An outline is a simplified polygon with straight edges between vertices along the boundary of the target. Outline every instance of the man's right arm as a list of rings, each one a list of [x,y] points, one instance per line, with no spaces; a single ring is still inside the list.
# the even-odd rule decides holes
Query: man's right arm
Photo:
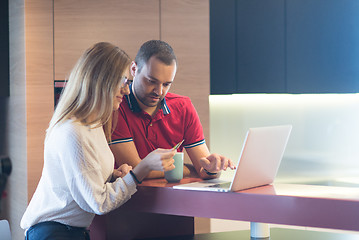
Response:
[[[121,143],[111,144],[110,147],[111,150],[114,155],[116,164],[119,168],[122,164],[127,164],[133,167],[133,168],[139,164],[141,160],[138,154],[137,150],[133,141],[129,141],[131,142],[125,142]],[[153,171],[146,177],[149,178],[162,178],[164,177],[164,173],[160,171]]]

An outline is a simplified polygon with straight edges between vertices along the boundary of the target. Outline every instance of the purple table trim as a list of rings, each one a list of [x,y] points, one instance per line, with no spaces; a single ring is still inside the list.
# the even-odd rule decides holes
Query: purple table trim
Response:
[[[359,189],[355,188],[348,188],[304,185],[278,184],[255,188],[237,192],[224,193],[196,191],[172,189],[173,184],[167,184],[164,179],[145,181],[139,188],[137,193],[133,196],[131,200],[120,208],[134,211],[175,215],[193,217],[215,218],[268,223],[302,226],[359,231]],[[201,180],[194,178],[184,179],[180,183],[186,183]]]

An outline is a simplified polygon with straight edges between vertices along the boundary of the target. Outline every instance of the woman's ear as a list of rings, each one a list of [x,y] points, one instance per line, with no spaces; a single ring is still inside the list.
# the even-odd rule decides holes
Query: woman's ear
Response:
[[[130,74],[133,76],[131,77],[135,77],[137,68],[137,64],[133,61],[131,63],[130,70]]]

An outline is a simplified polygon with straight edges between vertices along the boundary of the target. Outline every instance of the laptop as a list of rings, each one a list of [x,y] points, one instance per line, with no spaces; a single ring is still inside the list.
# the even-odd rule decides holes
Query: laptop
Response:
[[[275,126],[254,128],[250,128],[247,132],[246,136],[232,181],[226,181],[218,179],[204,180],[199,182],[195,182],[173,186],[174,189],[192,190],[224,192],[237,191],[270,184],[274,181],[276,175],[282,158],[287,144],[292,127],[291,125],[283,125],[279,126]]]

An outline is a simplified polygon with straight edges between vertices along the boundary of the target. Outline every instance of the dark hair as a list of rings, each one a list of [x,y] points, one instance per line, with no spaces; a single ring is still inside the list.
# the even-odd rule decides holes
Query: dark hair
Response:
[[[142,68],[148,61],[152,56],[154,56],[162,62],[167,65],[171,65],[174,60],[177,65],[177,59],[175,54],[171,46],[167,43],[163,41],[159,40],[151,40],[146,42],[140,47],[140,48],[136,56],[135,61],[137,66],[137,70],[139,73],[142,69]]]

